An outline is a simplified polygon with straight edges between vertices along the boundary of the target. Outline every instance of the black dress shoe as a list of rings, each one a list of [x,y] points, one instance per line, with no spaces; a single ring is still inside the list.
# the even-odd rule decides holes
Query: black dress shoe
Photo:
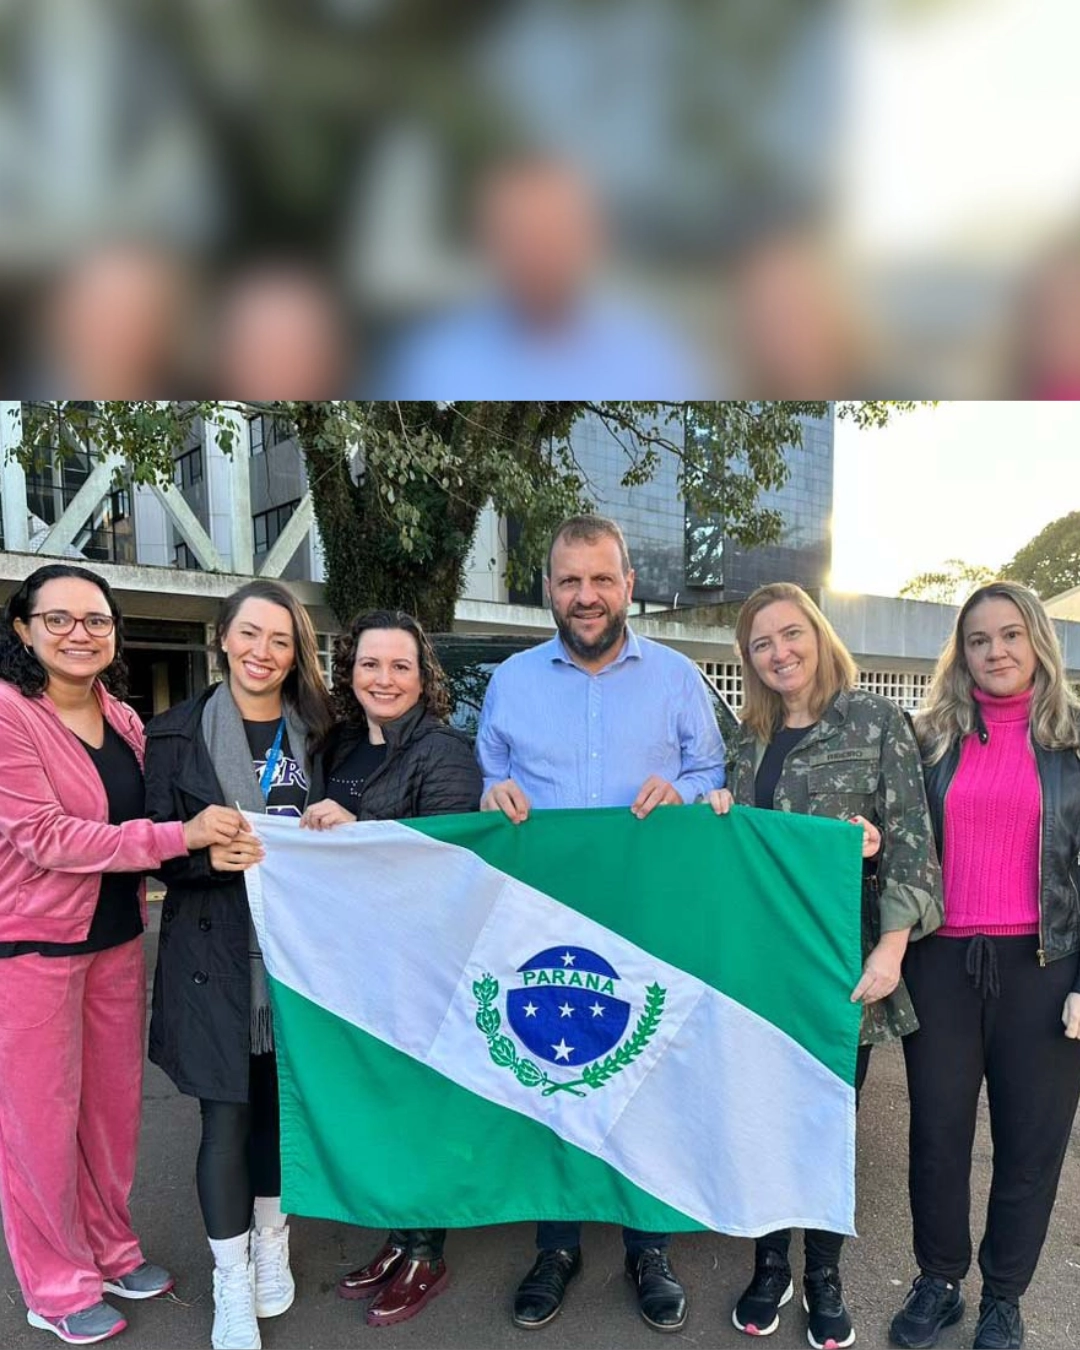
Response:
[[[578,1274],[581,1268],[580,1248],[570,1249],[546,1249],[540,1251],[535,1262],[518,1287],[514,1300],[513,1321],[515,1325],[529,1329],[541,1327],[550,1322],[559,1312],[570,1280]]]
[[[685,1293],[670,1265],[666,1249],[647,1248],[635,1255],[626,1252],[626,1273],[636,1286],[639,1310],[644,1321],[653,1329],[663,1332],[676,1332],[684,1326],[687,1315],[687,1303]]]

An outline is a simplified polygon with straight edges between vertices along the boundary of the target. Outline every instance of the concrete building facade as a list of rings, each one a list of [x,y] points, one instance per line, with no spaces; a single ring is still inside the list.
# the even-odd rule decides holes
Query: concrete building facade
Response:
[[[100,571],[115,589],[123,611],[134,704],[145,718],[203,687],[213,677],[208,647],[220,599],[254,575],[288,580],[312,614],[327,668],[336,621],[324,602],[323,559],[302,460],[288,427],[269,416],[230,413],[234,450],[227,456],[218,445],[218,425],[197,423],[177,459],[173,483],[165,487],[131,486],[118,462],[95,457],[92,447],[67,446],[27,474],[9,453],[22,439],[22,419],[36,411],[18,402],[0,402],[0,599],[47,558],[69,557]],[[655,480],[640,487],[621,487],[625,451],[600,424],[587,421],[576,434],[575,453],[587,473],[597,507],[623,524],[637,573],[634,622],[639,631],[685,651],[736,711],[742,702],[741,672],[733,644],[738,601],[764,580],[796,580],[813,593],[860,665],[860,683],[910,709],[919,706],[956,613],[952,606],[879,597],[842,595],[827,590],[832,500],[832,423],[828,420],[806,423],[802,447],[791,452],[789,482],[765,500],[785,518],[781,540],[769,549],[739,550],[723,535],[722,522],[689,521],[677,489],[675,463],[666,458]],[[488,510],[482,515],[467,568],[467,589],[456,610],[455,628],[461,632],[549,634],[554,627],[537,591],[513,595],[506,586],[507,523]],[[1071,593],[1051,605],[1071,679],[1080,682],[1080,606]],[[712,530],[711,571],[694,569],[693,530]]]

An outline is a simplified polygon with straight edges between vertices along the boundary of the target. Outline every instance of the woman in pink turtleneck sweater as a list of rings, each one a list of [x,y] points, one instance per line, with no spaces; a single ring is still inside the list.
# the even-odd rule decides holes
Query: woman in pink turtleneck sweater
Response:
[[[1025,1332],[1018,1301],[1032,1279],[1047,1229],[1080,1091],[1080,896],[1076,885],[1080,837],[1080,706],[1065,681],[1062,657],[1052,625],[1035,594],[1011,582],[995,582],[976,591],[962,607],[917,725],[929,803],[942,865],[946,921],[934,936],[910,949],[903,971],[921,1027],[904,1041],[911,1109],[909,1176],[918,1277],[890,1329],[894,1345],[927,1347],[964,1314],[960,1285],[971,1262],[970,1166],[980,1087],[986,1081],[995,1154],[987,1220],[978,1258],[983,1283],[975,1347],[1020,1347]]]

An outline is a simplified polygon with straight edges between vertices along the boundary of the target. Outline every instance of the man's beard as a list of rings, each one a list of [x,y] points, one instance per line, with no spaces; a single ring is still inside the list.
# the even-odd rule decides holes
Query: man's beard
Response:
[[[570,622],[571,616],[563,617],[552,606],[552,614],[560,637],[567,649],[575,655],[587,661],[594,661],[608,652],[621,641],[625,632],[627,620],[626,611],[621,611],[610,614],[608,622],[594,641],[586,642],[573,631]]]

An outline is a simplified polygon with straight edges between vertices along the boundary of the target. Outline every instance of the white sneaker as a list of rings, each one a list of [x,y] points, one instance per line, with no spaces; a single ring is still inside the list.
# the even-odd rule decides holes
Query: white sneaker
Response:
[[[251,1255],[255,1273],[255,1310],[258,1317],[273,1317],[282,1314],[292,1305],[295,1295],[295,1283],[289,1266],[289,1229],[287,1225],[280,1228],[257,1228],[252,1232]]]
[[[261,1340],[255,1310],[255,1275],[253,1262],[249,1261],[235,1266],[213,1268],[214,1316],[211,1341],[213,1350],[261,1350]]]

